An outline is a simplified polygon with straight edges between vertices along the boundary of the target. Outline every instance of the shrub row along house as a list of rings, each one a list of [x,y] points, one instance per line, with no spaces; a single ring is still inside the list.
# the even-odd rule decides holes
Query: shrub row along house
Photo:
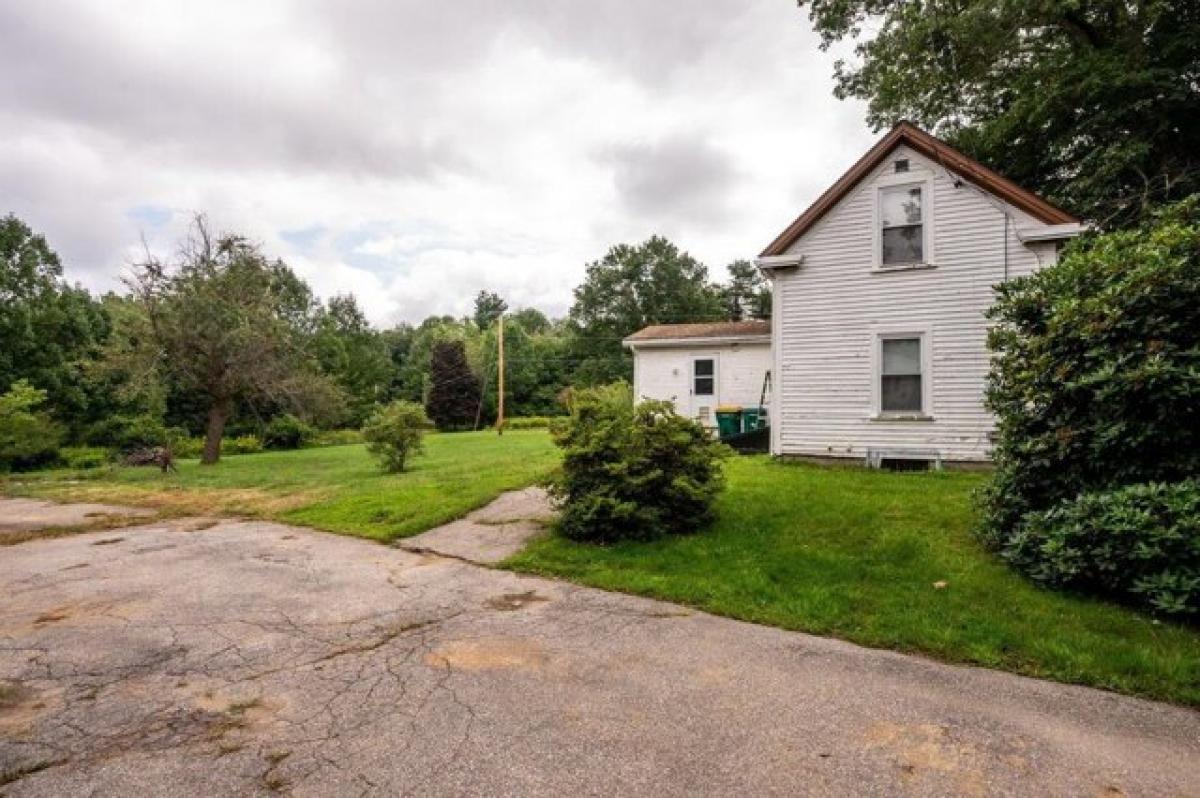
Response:
[[[723,404],[757,404],[768,370],[773,384],[767,403],[771,423],[770,450],[774,455],[855,460],[871,464],[969,465],[989,460],[994,420],[983,404],[989,363],[986,310],[995,302],[995,285],[1055,263],[1061,246],[1083,230],[1079,220],[904,121],[890,131],[763,251],[756,264],[773,282],[772,322],[650,326],[625,340],[635,355],[635,394],[640,397],[673,400],[679,411],[711,425],[714,408]]]

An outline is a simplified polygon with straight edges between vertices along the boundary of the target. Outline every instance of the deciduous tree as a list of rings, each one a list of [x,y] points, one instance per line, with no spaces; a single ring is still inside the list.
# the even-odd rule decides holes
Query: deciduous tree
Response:
[[[988,0],[801,0],[826,48],[847,38],[857,43],[854,59],[837,61],[835,94],[868,101],[868,120],[877,130],[904,118],[926,127],[1008,177],[1084,217],[1114,226],[1133,223],[1155,205],[1200,191],[1200,6],[1192,0],[1080,0],[1012,0],[1000,3]]]
[[[213,464],[219,459],[222,435],[238,401],[260,399],[292,407],[301,414],[310,415],[336,395],[329,380],[319,373],[310,348],[315,321],[314,302],[309,288],[282,261],[268,259],[257,245],[235,234],[212,235],[203,217],[198,217],[174,264],[166,264],[150,254],[136,269],[130,285],[146,309],[152,337],[147,343],[154,346],[163,368],[181,389],[202,395],[208,411],[202,463]]]
[[[707,267],[663,237],[653,237],[638,246],[618,245],[611,248],[603,258],[588,265],[584,283],[575,289],[569,321],[573,335],[573,354],[577,361],[574,378],[578,384],[594,384],[632,377],[632,359],[622,348],[622,338],[649,324],[717,320],[727,316],[719,289],[709,283]]]
[[[352,294],[334,296],[320,313],[317,328],[317,351],[322,371],[334,379],[348,396],[348,413],[345,421],[354,426],[360,425],[370,413],[375,404],[386,398],[396,369],[392,361],[388,343],[378,331],[372,327]]]

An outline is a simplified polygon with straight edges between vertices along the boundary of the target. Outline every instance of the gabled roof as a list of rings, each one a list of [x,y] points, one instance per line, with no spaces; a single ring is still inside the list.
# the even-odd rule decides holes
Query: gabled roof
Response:
[[[711,322],[650,325],[623,339],[628,343],[641,343],[670,340],[758,338],[771,335],[771,322],[762,320],[732,322]]]
[[[787,228],[761,253],[761,257],[780,256],[875,168],[898,146],[902,144],[927,157],[940,163],[948,170],[957,174],[1048,225],[1080,223],[1078,219],[951,147],[939,139],[903,120],[897,124]]]

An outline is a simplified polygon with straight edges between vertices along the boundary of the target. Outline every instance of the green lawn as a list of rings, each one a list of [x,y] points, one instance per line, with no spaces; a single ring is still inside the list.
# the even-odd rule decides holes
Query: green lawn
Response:
[[[74,472],[58,471],[16,475],[1,485],[5,493],[70,501],[107,501],[159,508],[167,514],[232,514],[272,519],[381,540],[410,536],[466,514],[505,491],[527,486],[550,474],[558,459],[546,430],[508,431],[500,438],[493,431],[427,435],[426,454],[412,459],[409,471],[398,475],[384,475],[362,445],[342,446],[224,457],[215,467],[201,467],[197,461],[180,461],[177,474],[164,475],[154,468],[116,468]]]
[[[729,486],[720,501],[716,527],[690,537],[598,547],[548,537],[507,562],[512,569],[564,577],[581,583],[680,602],[728,616],[894,649],[1200,706],[1200,630],[1156,623],[1140,614],[1100,602],[1039,589],[981,550],[968,531],[973,520],[970,492],[984,480],[981,476],[961,473],[905,474],[781,463],[762,457],[741,457],[728,463]]]

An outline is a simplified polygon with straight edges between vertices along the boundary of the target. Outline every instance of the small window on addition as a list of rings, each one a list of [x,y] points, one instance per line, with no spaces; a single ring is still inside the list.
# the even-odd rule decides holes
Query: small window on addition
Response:
[[[693,362],[693,393],[698,396],[712,396],[715,391],[715,368],[713,359],[698,359]]]
[[[905,173],[909,171],[909,159],[898,159],[894,161],[894,171],[897,173]]]

